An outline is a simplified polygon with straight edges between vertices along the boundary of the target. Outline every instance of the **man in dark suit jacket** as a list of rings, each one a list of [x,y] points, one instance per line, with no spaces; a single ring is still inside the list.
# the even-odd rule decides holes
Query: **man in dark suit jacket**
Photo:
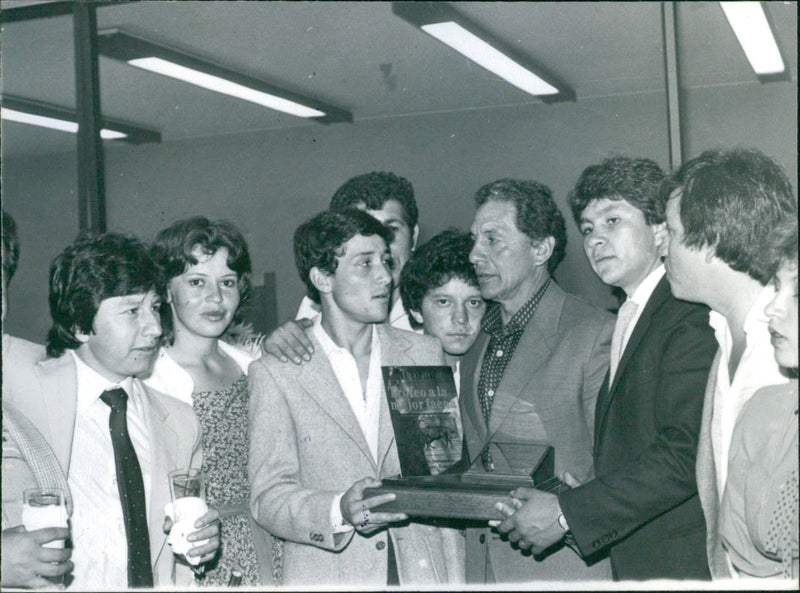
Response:
[[[616,157],[586,169],[570,196],[570,204],[584,239],[584,249],[595,273],[607,284],[623,289],[628,297],[619,314],[612,341],[611,364],[596,405],[594,445],[595,479],[580,485],[567,475],[574,488],[557,496],[529,490],[517,491],[522,508],[505,510],[510,516],[498,528],[523,547],[546,548],[565,537],[585,558],[609,550],[615,579],[685,578],[710,579],[705,553],[705,523],[698,497],[694,469],[704,390],[715,349],[714,335],[708,324],[708,309],[673,298],[662,266],[666,237],[663,202],[658,191],[665,174],[651,160]]]

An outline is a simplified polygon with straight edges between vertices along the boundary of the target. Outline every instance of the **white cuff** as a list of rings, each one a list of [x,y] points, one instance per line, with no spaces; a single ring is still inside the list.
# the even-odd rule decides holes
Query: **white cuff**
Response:
[[[341,513],[340,502],[344,494],[343,492],[334,498],[330,510],[330,519],[332,531],[334,533],[345,533],[353,530],[354,529],[352,525],[345,523],[344,519]]]

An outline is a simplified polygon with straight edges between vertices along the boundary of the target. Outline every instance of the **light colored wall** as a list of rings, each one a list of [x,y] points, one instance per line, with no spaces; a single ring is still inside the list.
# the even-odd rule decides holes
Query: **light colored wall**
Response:
[[[616,305],[608,288],[598,281],[584,259],[577,230],[566,206],[566,194],[584,167],[614,152],[651,158],[668,167],[666,108],[662,94],[580,99],[574,103],[524,106],[368,121],[155,145],[106,147],[108,227],[150,237],[177,218],[198,214],[233,219],[244,231],[250,246],[256,280],[267,271],[276,272],[279,319],[292,317],[304,291],[294,268],[291,246],[292,232],[305,218],[325,208],[332,193],[346,178],[371,170],[389,170],[408,178],[414,185],[420,210],[423,241],[449,225],[468,228],[473,213],[472,196],[481,185],[502,177],[534,178],[550,186],[568,221],[569,244],[566,258],[555,275],[563,287],[607,308]],[[3,163],[3,205],[17,220],[23,240],[21,266],[11,288],[8,332],[41,342],[49,324],[46,299],[48,263],[77,233],[77,212],[74,204],[75,160],[70,154],[37,159],[9,159]],[[797,128],[797,83],[699,89],[687,93],[684,101],[685,157],[695,156],[707,147],[740,145],[760,148],[785,165],[796,188]]]

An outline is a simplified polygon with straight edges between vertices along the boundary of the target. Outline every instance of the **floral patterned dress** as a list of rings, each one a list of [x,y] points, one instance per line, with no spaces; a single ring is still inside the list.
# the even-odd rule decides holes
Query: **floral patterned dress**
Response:
[[[199,581],[202,586],[220,587],[228,585],[232,571],[237,569],[242,575],[242,586],[259,585],[259,569],[248,510],[250,489],[247,472],[249,391],[246,377],[243,373],[237,380],[223,391],[197,391],[192,394],[193,407],[202,427],[203,469],[205,475],[207,504],[211,507],[223,509],[231,505],[244,504],[244,511],[221,517],[221,552],[215,560],[207,565],[204,576]]]

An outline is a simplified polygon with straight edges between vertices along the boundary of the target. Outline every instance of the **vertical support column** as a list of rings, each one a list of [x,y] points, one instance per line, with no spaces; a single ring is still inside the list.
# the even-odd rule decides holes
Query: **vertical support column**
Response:
[[[682,141],[680,116],[681,112],[679,78],[679,68],[677,56],[677,45],[675,15],[677,7],[674,2],[662,2],[662,26],[666,89],[668,131],[670,162],[670,168],[678,167],[682,162]]]
[[[79,225],[81,230],[105,232],[106,222],[103,145],[100,135],[101,123],[96,9],[91,2],[74,2],[73,26],[76,78],[76,113],[79,126],[77,140]]]

